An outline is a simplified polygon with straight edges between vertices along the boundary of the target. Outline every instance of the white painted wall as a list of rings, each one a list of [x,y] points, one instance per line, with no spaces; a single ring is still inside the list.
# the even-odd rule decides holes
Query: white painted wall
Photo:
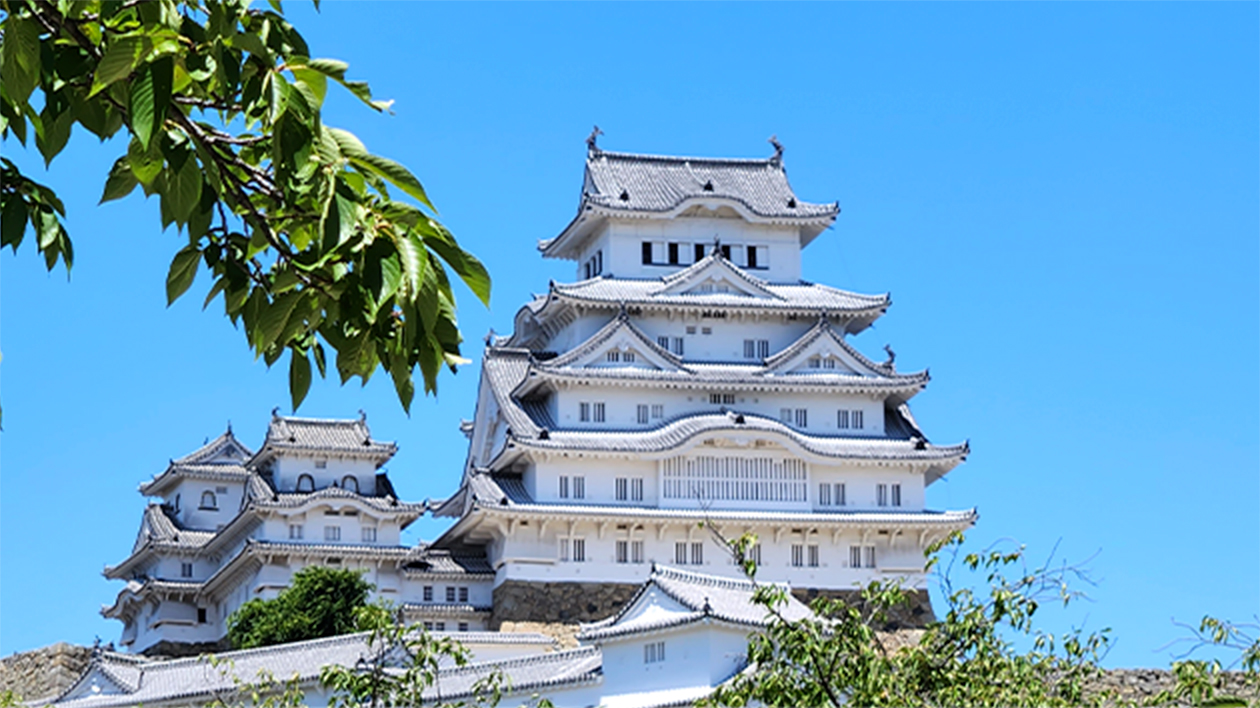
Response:
[[[800,233],[798,227],[751,224],[739,218],[680,217],[672,220],[650,219],[612,219],[588,241],[576,269],[577,281],[585,278],[584,263],[597,251],[603,251],[603,274],[624,278],[658,278],[694,264],[694,244],[702,244],[707,255],[717,237],[723,245],[732,245],[731,261],[744,268],[747,262],[742,248],[749,245],[768,248],[768,264],[759,263],[755,275],[771,282],[781,283],[798,281],[800,277]],[[642,245],[644,241],[679,244],[679,265],[646,265],[642,263]],[[664,261],[668,258],[662,254],[658,260]]]
[[[297,484],[301,475],[306,474],[312,476],[316,490],[331,486],[335,483],[339,486],[344,486],[344,478],[349,475],[356,479],[360,493],[369,496],[375,494],[375,476],[377,468],[375,461],[365,459],[287,455],[276,458],[274,465],[273,478],[277,489],[282,492],[293,492],[297,490]],[[321,469],[320,463],[325,464]]]
[[[708,389],[695,390],[620,386],[590,383],[562,388],[554,393],[555,422],[560,429],[599,430],[651,429],[659,427],[676,418],[699,413],[712,413],[729,410],[781,420],[784,407],[792,410],[792,421],[787,425],[809,434],[854,437],[882,437],[884,433],[884,401],[858,394],[749,392],[716,385]],[[863,425],[861,429],[837,427],[838,410],[863,412]],[[604,403],[605,421],[581,420],[580,411],[582,403]],[[712,403],[711,394],[733,394],[734,403]],[[646,424],[638,423],[638,405],[649,405],[649,418]],[[806,410],[806,426],[797,426],[795,417],[797,408]],[[652,405],[663,405],[663,418],[650,418]]]

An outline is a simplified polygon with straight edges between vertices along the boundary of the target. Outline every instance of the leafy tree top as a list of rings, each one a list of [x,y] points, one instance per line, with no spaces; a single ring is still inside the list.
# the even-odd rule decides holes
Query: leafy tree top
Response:
[[[348,79],[345,62],[317,58],[274,0],[268,9],[253,8],[246,0],[0,1],[0,134],[26,145],[31,138],[48,165],[62,152],[76,126],[106,141],[123,135],[125,146],[106,179],[101,202],[122,198],[139,187],[146,196],[158,196],[162,228],[173,226],[187,239],[172,261],[166,284],[168,303],[185,294],[202,268],[212,277],[205,306],[220,297],[227,317],[241,326],[250,347],[270,365],[288,351],[291,400],[296,409],[310,388],[313,364],[324,377],[331,347],[342,384],[356,376],[366,382],[379,367],[390,375],[403,408],[409,408],[415,392],[413,373],[418,366],[426,393],[435,390],[439,369],[462,364],[455,300],[447,270],[455,273],[483,303],[489,303],[490,281],[485,268],[441,225],[420,181],[401,164],[368,151],[352,133],[323,123],[321,109],[330,84],[342,87],[377,112],[391,105],[373,97],[367,83]],[[0,245],[17,249],[31,232],[48,269],[73,266],[74,248],[62,221],[66,209],[52,189],[30,180],[7,157],[0,162]]]

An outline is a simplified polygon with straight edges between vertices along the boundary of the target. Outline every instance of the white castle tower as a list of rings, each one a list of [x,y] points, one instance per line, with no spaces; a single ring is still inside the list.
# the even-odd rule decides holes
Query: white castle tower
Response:
[[[318,565],[359,570],[375,587],[375,598],[387,600],[402,610],[407,621],[420,621],[441,632],[484,630],[490,613],[490,584],[494,576],[481,553],[468,558],[424,546],[402,546],[400,532],[424,513],[425,505],[399,501],[382,466],[396,454],[397,446],[372,439],[365,419],[329,420],[283,417],[273,413],[262,448],[254,453],[228,431],[187,456],[172,461],[166,470],[138,488],[141,494],[154,499],[145,510],[130,557],[104,570],[105,577],[127,582],[113,603],[101,612],[124,623],[120,643],[127,651],[151,654],[193,654],[226,648],[227,621],[233,611],[250,599],[275,597],[302,567]]]
[[[833,223],[840,208],[799,200],[788,183],[778,142],[770,159],[708,159],[627,154],[602,151],[591,138],[578,214],[557,237],[538,244],[543,257],[575,261],[577,282],[551,286],[519,311],[512,336],[491,340],[485,353],[475,420],[462,426],[471,443],[461,488],[433,512],[457,520],[433,545],[459,554],[483,551],[494,572],[492,628],[514,621],[592,621],[615,613],[647,578],[653,561],[734,577],[741,571],[701,522],[708,520],[730,538],[750,530],[758,535],[759,579],[790,583],[800,598],[823,593],[843,597],[875,578],[901,578],[921,592],[911,622],[928,612],[923,550],[937,538],[974,524],[976,512],[926,510],[925,489],[966,458],[968,445],[932,445],[911,416],[907,401],[927,385],[928,372],[897,373],[893,361],[872,362],[849,342],[889,308],[889,296],[857,294],[801,280],[801,251]]]

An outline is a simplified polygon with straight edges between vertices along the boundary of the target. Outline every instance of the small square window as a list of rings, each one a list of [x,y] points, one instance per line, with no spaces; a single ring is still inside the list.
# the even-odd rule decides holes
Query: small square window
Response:
[[[649,421],[649,406],[645,404],[638,404],[636,407],[636,419],[638,424],[647,424]]]
[[[457,589],[453,586],[447,586],[445,589],[445,598],[446,602],[451,603],[456,602],[456,595]]]
[[[579,422],[590,422],[590,404],[587,402],[581,402],[579,405]]]
[[[701,330],[701,334],[706,335],[711,335],[712,333],[712,328],[710,327],[702,327]]]
[[[560,476],[558,479],[558,497],[564,499],[570,497],[570,478],[567,476]]]
[[[458,625],[458,631],[465,632],[469,631],[469,623],[465,622],[460,622]]]
[[[809,567],[818,567],[820,558],[819,546],[815,544],[812,544],[807,547],[807,563]]]
[[[466,587],[458,587],[458,601],[462,603],[467,603],[469,599],[469,589]]]
[[[703,550],[704,544],[701,542],[693,542],[691,545],[691,565],[703,565]]]
[[[585,553],[585,540],[580,538],[572,539],[572,558],[573,562],[585,562],[586,558]]]
[[[585,476],[575,476],[573,479],[573,498],[578,499],[585,499]]]
[[[615,544],[615,563],[624,564],[629,562],[629,542],[624,540],[618,540]]]
[[[641,540],[636,540],[631,542],[631,559],[632,563],[640,564],[644,562],[645,555],[644,552],[644,542]]]
[[[683,565],[687,564],[687,542],[676,542],[675,547],[675,563],[679,565]]]
[[[377,541],[377,527],[366,527],[366,526],[361,529],[363,542],[373,543]]]
[[[850,417],[853,429],[862,429],[864,426],[864,416],[862,410],[855,410],[851,412]]]
[[[423,586],[423,593],[422,597],[424,602],[432,602],[434,597],[434,590],[433,586]]]
[[[808,427],[808,413],[807,409],[799,408],[795,410],[794,418],[796,427],[800,428],[804,428]]]
[[[339,541],[341,538],[341,528],[338,526],[324,526],[324,540],[329,541]]]
[[[189,578],[193,577],[193,564],[188,562],[182,562],[180,568],[181,566],[181,577],[185,578]]]
[[[315,460],[315,469],[327,469],[327,460],[321,460]]]
[[[662,409],[664,409],[663,404],[653,404],[651,407],[651,418],[656,419],[662,419],[664,414]]]
[[[802,567],[804,564],[804,544],[791,544],[791,565],[794,567]]]
[[[288,527],[288,537],[293,540],[302,539],[304,535],[304,527],[299,524],[290,524]]]
[[[696,326],[686,326],[685,330],[686,334],[691,335],[696,334]]]
[[[902,503],[901,492],[901,484],[893,484],[891,488],[891,506],[900,507]]]
[[[593,421],[599,423],[605,422],[605,403],[601,402],[596,402],[593,407]]]
[[[632,478],[631,480],[630,495],[632,501],[642,501],[644,497],[644,482],[643,478]]]
[[[670,347],[670,336],[657,336],[657,344],[664,350],[668,351]]]
[[[445,622],[440,621],[435,623],[435,630],[441,632],[446,630]]]
[[[197,622],[200,624],[205,624],[207,621],[207,608],[198,607],[197,610]]]

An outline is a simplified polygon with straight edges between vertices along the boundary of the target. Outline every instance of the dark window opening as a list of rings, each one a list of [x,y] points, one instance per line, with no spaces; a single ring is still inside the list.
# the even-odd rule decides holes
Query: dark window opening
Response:
[[[646,241],[642,243],[641,249],[642,255],[642,264],[652,264],[652,243]]]
[[[698,243],[694,245],[694,261],[698,262],[705,257],[705,248],[704,244]]]
[[[757,248],[751,246],[746,249],[747,253],[747,268],[758,268],[757,255]]]
[[[207,621],[207,612],[206,608],[197,608],[197,622],[200,624],[205,624]]]
[[[719,247],[723,258],[730,261],[731,255],[731,245],[723,245]]]
[[[668,264],[675,265],[680,263],[679,252],[679,244],[675,243],[668,243]]]

